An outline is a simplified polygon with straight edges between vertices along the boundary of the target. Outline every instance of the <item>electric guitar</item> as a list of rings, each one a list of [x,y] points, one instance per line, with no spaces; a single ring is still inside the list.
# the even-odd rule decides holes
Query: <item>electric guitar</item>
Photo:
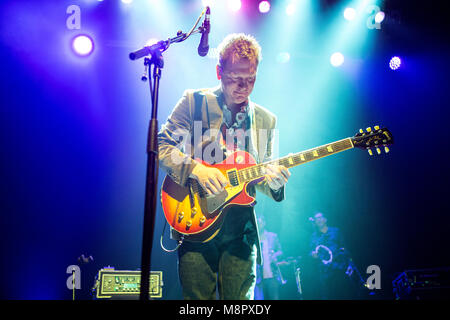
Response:
[[[183,235],[184,239],[196,242],[206,242],[212,239],[219,232],[228,208],[232,206],[253,206],[256,199],[247,193],[247,187],[256,184],[264,179],[264,166],[270,164],[277,164],[290,168],[350,149],[358,148],[367,150],[372,156],[374,147],[379,155],[382,147],[388,153],[388,146],[393,144],[393,137],[388,129],[375,126],[373,130],[369,127],[365,131],[361,130],[355,136],[344,139],[264,163],[258,164],[250,154],[244,151],[238,151],[233,153],[220,163],[211,165],[201,160],[197,160],[206,166],[218,168],[228,180],[228,184],[220,194],[209,196],[195,179],[189,179],[187,186],[182,186],[173,181],[169,174],[165,177],[161,190],[161,197],[162,207],[167,221],[171,227]]]

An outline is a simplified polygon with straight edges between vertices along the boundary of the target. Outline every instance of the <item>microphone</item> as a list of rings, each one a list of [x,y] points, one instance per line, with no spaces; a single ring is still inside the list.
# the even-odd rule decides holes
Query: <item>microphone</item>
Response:
[[[201,40],[198,47],[198,53],[201,57],[206,56],[209,50],[208,37],[210,30],[210,9],[208,5],[206,8],[205,19],[203,25],[204,29],[202,33]]]

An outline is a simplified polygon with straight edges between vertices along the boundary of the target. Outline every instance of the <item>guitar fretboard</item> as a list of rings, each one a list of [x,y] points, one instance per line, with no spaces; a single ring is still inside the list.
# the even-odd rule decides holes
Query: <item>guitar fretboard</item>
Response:
[[[286,166],[286,168],[290,168],[340,152],[350,149],[354,147],[351,138],[347,138],[338,141],[294,154],[289,155],[279,159],[267,162],[243,169],[237,171],[240,183],[251,181],[259,178],[265,175],[264,171],[264,167],[269,164]]]

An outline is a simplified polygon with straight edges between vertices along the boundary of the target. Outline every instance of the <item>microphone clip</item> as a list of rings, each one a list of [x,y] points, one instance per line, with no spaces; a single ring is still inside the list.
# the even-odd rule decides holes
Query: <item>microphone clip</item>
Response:
[[[209,19],[210,13],[210,9],[211,8],[207,7],[206,8],[205,18],[202,24],[199,28],[199,30],[202,34],[207,33],[205,34],[209,34],[210,30],[210,17]]]

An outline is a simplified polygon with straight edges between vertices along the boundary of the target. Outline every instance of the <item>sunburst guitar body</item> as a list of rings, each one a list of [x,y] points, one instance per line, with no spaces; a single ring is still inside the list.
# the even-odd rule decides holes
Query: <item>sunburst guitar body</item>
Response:
[[[238,151],[228,156],[223,162],[212,165],[200,160],[196,160],[206,166],[213,167],[221,171],[224,176],[228,178],[229,183],[219,195],[208,195],[200,186],[197,181],[193,179],[189,179],[187,186],[182,186],[173,181],[169,174],[165,177],[161,191],[161,198],[163,210],[166,219],[173,229],[184,235],[185,239],[190,241],[205,242],[213,238],[219,231],[227,210],[231,206],[253,206],[256,199],[247,193],[247,186],[261,181],[265,177],[257,176],[250,180],[246,179],[239,179],[238,172],[251,168],[256,165],[256,162],[250,154],[244,151]]]

